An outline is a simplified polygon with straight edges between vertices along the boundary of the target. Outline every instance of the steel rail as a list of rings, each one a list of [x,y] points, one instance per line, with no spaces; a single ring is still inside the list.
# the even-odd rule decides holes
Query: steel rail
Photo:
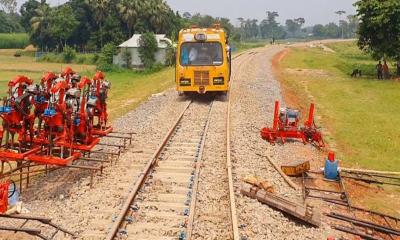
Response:
[[[237,216],[236,205],[233,182],[233,176],[231,156],[231,130],[230,132],[231,126],[231,121],[230,123],[231,115],[231,105],[232,91],[234,84],[234,80],[237,75],[231,78],[229,91],[228,96],[227,116],[226,121],[226,163],[228,178],[229,195],[230,203],[230,212],[232,224],[233,240],[238,240],[240,239]],[[242,53],[232,58],[233,61],[245,53]]]
[[[204,148],[205,144],[211,117],[212,107],[213,107],[213,103],[212,101],[206,125],[204,129],[204,134],[203,134],[199,150],[199,154],[197,158],[198,160],[196,164],[195,175],[195,179],[193,187],[193,192],[190,205],[189,216],[187,227],[187,239],[192,239],[192,232],[194,223],[195,211],[197,199],[197,193],[198,185],[200,177],[200,171],[202,163],[202,156],[204,152]]]
[[[148,175],[153,168],[155,166],[159,156],[173,134],[176,128],[181,121],[185,113],[189,107],[193,103],[190,101],[184,108],[184,109],[179,116],[177,120],[164,138],[162,142],[155,152],[149,160],[144,169],[137,180],[136,180],[134,185],[125,202],[120,213],[117,217],[110,231],[105,239],[110,240],[114,239],[118,233],[121,225],[123,223],[132,203],[135,199],[146,180]]]

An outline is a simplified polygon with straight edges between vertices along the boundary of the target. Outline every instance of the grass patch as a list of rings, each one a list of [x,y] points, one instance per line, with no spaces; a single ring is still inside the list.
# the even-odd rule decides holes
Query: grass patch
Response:
[[[392,81],[379,81],[374,79],[375,62],[367,55],[358,50],[354,42],[328,44],[336,53],[326,52],[320,49],[312,48],[293,48],[281,62],[278,68],[279,76],[286,88],[297,95],[305,108],[311,100],[315,101],[317,108],[317,113],[321,118],[322,124],[330,133],[328,139],[331,145],[335,145],[344,166],[391,171],[400,171],[400,161],[398,157],[400,153],[400,130],[399,126],[400,122],[400,86],[398,82]],[[360,68],[366,75],[362,78],[350,78],[350,73],[353,68]]]
[[[255,42],[245,42],[233,43],[234,51],[235,49],[234,53],[239,53],[249,49],[256,48],[264,47],[268,44],[267,43],[266,41],[257,41]]]
[[[71,60],[71,63],[77,64],[81,64],[92,65],[96,64],[99,57],[99,55],[98,54],[86,53],[88,54],[77,53],[75,57]],[[48,53],[38,58],[39,63],[40,62],[59,63],[65,63],[65,61],[63,53]]]
[[[29,45],[29,38],[28,34],[24,33],[0,33],[0,49],[7,49],[24,48]]]

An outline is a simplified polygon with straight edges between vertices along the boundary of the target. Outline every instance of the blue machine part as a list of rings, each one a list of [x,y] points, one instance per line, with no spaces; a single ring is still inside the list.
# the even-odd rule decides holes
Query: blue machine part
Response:
[[[35,96],[34,99],[36,103],[44,103],[46,100],[44,96]]]
[[[333,180],[337,180],[339,175],[338,168],[338,160],[331,161],[328,159],[326,159],[324,171],[324,175],[326,179]]]
[[[80,118],[75,118],[74,121],[74,125],[77,126],[79,125],[81,121]]]
[[[46,117],[51,117],[57,114],[56,113],[56,112],[54,108],[47,108],[46,110],[45,108],[44,115]]]
[[[1,106],[0,109],[0,113],[5,113],[5,114],[9,113],[13,111],[13,108],[9,106]]]

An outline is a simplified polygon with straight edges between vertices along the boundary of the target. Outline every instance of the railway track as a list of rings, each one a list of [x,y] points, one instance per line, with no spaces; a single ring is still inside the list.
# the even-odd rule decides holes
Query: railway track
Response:
[[[185,239],[190,233],[190,223],[193,219],[191,211],[196,198],[193,189],[197,184],[199,167],[196,163],[200,160],[208,127],[209,118],[213,104],[212,100],[200,101],[196,100],[187,104],[185,108],[154,154],[149,160],[145,168],[136,182],[128,197],[120,214],[108,235],[107,239]]]
[[[201,165],[203,150],[206,139],[214,102],[214,100],[203,101],[195,100],[187,104],[178,118],[155,152],[149,159],[144,169],[136,180],[119,214],[116,218],[106,238],[107,240],[116,239],[192,239],[192,232],[196,218],[195,214],[196,208],[196,199],[199,176]],[[232,171],[232,164],[230,158],[230,102],[228,102],[226,114],[226,176],[229,183],[229,202],[230,228],[234,239],[239,239]]]

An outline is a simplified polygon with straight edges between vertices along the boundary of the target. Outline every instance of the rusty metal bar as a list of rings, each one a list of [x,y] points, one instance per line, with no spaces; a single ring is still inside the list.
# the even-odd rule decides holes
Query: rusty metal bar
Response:
[[[375,223],[347,216],[337,213],[330,213],[326,216],[333,218],[348,222],[362,227],[366,227],[383,233],[396,235],[399,236],[400,236],[400,231],[395,229],[376,224]]]
[[[305,187],[306,190],[309,190],[321,192],[333,193],[338,194],[343,194],[343,192],[331,190],[320,189],[318,188],[309,187]]]
[[[106,238],[107,240],[111,240],[115,238],[121,225],[125,218],[126,213],[129,211],[131,203],[133,202],[139,191],[145,182],[149,173],[157,161],[158,157],[174,132],[179,123],[183,117],[186,111],[189,107],[193,101],[190,101],[185,107],[180,115],[177,120],[164,138],[161,144],[145,166],[144,171],[140,175],[134,185],[132,190],[128,196],[127,199],[122,207],[122,210],[115,220],[114,224],[111,229]]]
[[[358,236],[359,236],[367,240],[382,240],[381,238],[377,238],[374,236],[364,233],[361,232],[344,226],[334,225],[331,227],[336,230],[352,234]]]

